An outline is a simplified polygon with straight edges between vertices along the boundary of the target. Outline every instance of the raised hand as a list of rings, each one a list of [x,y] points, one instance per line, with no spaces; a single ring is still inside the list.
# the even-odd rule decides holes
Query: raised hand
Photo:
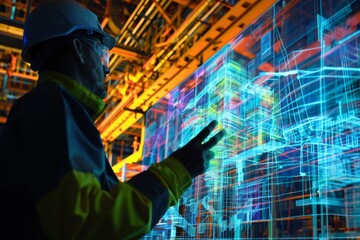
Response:
[[[205,143],[202,142],[209,136],[212,131],[219,123],[215,120],[214,120],[206,127],[195,137],[186,144],[186,145],[172,153],[170,156],[175,158],[182,162],[189,172],[192,177],[193,178],[204,172],[209,165],[208,161],[214,157],[214,152],[209,150],[218,143],[225,135],[225,131],[223,130],[220,131]]]

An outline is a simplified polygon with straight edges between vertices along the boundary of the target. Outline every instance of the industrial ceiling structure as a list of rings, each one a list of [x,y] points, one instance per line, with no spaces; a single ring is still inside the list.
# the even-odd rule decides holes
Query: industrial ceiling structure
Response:
[[[157,0],[78,0],[97,15],[104,30],[116,38],[116,45],[111,52],[110,61],[110,73],[105,81],[107,89],[107,96],[104,100],[108,105],[108,109],[95,123],[100,133],[110,160],[113,165],[118,164],[118,173],[125,163],[129,163],[126,178],[130,178],[134,174],[141,170],[138,164],[130,164],[141,160],[141,142],[144,138],[143,124],[145,111],[167,94],[226,44],[230,41],[273,4],[275,0]],[[34,8],[44,1],[38,0],[2,0],[0,4],[0,124],[4,124],[12,104],[21,96],[36,86],[37,74],[20,58],[24,23],[27,16]]]

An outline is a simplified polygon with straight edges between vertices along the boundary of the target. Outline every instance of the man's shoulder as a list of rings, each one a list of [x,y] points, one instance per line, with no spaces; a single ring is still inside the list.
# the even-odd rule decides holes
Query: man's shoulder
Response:
[[[60,103],[62,102],[64,98],[71,98],[70,94],[68,94],[66,90],[60,85],[55,83],[45,83],[47,84],[42,84],[38,86],[31,90],[20,98],[19,98],[18,102],[22,102],[27,103],[44,105],[45,106],[51,104]]]
[[[41,85],[37,86],[25,94],[17,100],[13,106],[14,110],[17,109],[23,112],[29,112],[33,114],[37,112],[44,112],[45,109],[48,113],[52,110],[58,109],[63,107],[65,102],[73,98],[61,85],[51,83],[41,84]]]

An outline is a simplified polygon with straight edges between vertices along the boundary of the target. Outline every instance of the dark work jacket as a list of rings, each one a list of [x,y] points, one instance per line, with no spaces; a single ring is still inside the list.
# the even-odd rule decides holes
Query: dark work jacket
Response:
[[[12,108],[0,139],[0,204],[1,228],[0,239],[136,239],[148,232],[158,222],[169,206],[176,204],[182,193],[191,183],[191,176],[178,160],[171,158],[166,159],[160,163],[152,165],[148,170],[141,173],[126,182],[119,182],[107,160],[99,133],[92,121],[106,108],[104,102],[71,78],[56,72],[45,72],[40,75],[37,86],[18,100]]]

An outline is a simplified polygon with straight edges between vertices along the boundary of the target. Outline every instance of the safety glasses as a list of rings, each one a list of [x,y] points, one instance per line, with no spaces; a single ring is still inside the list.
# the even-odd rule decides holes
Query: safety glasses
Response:
[[[87,38],[82,38],[81,41],[83,41],[92,47],[93,49],[98,55],[101,59],[103,65],[108,68],[109,66],[109,49],[104,45],[91,39]]]

